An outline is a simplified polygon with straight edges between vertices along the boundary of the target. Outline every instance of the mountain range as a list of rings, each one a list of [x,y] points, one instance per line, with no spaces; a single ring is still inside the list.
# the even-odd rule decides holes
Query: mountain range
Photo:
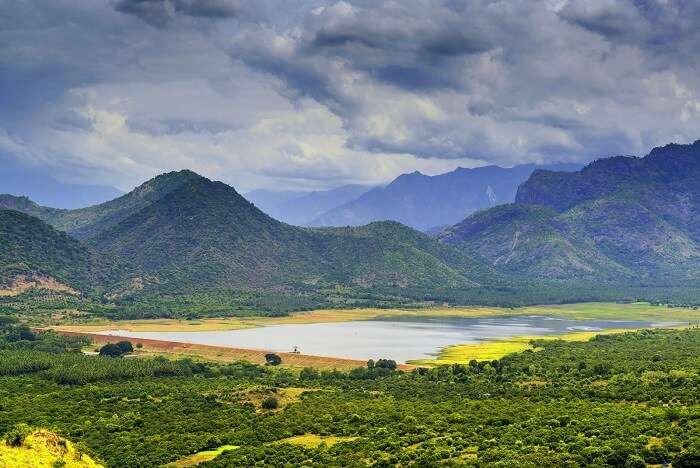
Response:
[[[150,180],[123,196],[98,205],[72,210],[43,207],[24,197],[2,195],[0,201],[0,289],[21,289],[33,286],[101,295],[108,300],[150,293],[183,295],[215,291],[258,291],[294,295],[305,291],[348,290],[360,295],[383,290],[406,297],[435,300],[486,301],[487,297],[523,296],[538,291],[548,291],[537,302],[603,297],[622,298],[624,288],[693,287],[700,278],[700,183],[700,141],[690,145],[669,145],[655,149],[646,157],[616,157],[598,160],[575,172],[535,170],[518,189],[514,202],[479,211],[450,227],[434,238],[394,221],[375,222],[359,227],[313,228],[292,226],[270,217],[228,185],[202,177],[190,171],[169,172]]]
[[[430,176],[417,172],[401,175],[385,187],[378,187],[370,190],[353,200],[329,210],[312,221],[311,226],[355,226],[381,220],[393,220],[425,232],[457,223],[478,210],[513,201],[518,187],[523,182],[537,169],[547,169],[565,171],[572,171],[580,169],[581,165],[571,164],[555,164],[541,166],[530,164],[507,168],[488,166],[471,169],[462,168],[440,175]]]
[[[439,237],[441,241],[461,249],[506,273],[522,277],[572,279],[654,285],[696,281],[700,276],[700,226],[697,222],[700,209],[700,142],[689,145],[672,144],[654,149],[644,158],[619,156],[595,161],[578,172],[535,171],[528,180],[519,187],[514,203],[479,212],[450,228]]]
[[[443,286],[465,288],[477,286],[479,280],[496,274],[467,256],[423,234],[394,222],[383,222],[355,228],[315,229],[291,226],[269,217],[227,185],[209,180],[190,171],[180,171],[159,176],[143,184],[124,196],[103,204],[76,210],[60,210],[42,207],[25,198],[3,196],[0,201],[5,213],[16,213],[20,210],[34,216],[34,222],[41,225],[40,219],[73,236],[70,244],[56,243],[57,256],[65,255],[64,249],[81,247],[130,265],[129,273],[106,287],[121,295],[149,291],[191,292],[220,289],[262,289],[291,290],[342,285],[361,288],[384,287],[406,288]],[[37,274],[52,275],[71,286],[79,286],[71,277],[52,265],[45,265],[30,257],[26,263],[35,268]],[[32,230],[26,230],[26,243],[34,243]],[[39,231],[56,232],[46,224]]]

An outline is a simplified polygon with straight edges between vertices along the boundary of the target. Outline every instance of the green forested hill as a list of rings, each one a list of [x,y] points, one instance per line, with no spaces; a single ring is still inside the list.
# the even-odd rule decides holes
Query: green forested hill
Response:
[[[671,145],[655,149],[645,158],[621,157],[600,160],[575,173],[538,171],[520,187],[515,204],[502,206],[476,214],[453,227],[441,237],[442,241],[473,253],[505,272],[544,278],[576,278],[603,279],[614,282],[631,281],[652,284],[668,284],[680,281],[693,281],[700,277],[700,228],[697,221],[700,210],[700,141],[692,145]]]
[[[83,292],[102,284],[109,283],[115,273],[113,264],[84,246],[76,240],[64,233],[60,232],[38,219],[14,210],[0,209],[0,289],[11,287],[18,280],[26,282],[37,281],[47,284],[53,279],[56,283],[53,287],[67,286],[72,289]]]
[[[377,223],[359,228],[325,229],[303,229],[281,223],[264,214],[227,185],[194,176],[165,195],[85,240],[88,244],[110,255],[128,260],[140,268],[151,280],[151,285],[160,289],[185,291],[227,288],[285,288],[326,286],[336,284],[352,286],[429,287],[433,286],[458,287],[474,286],[493,273],[468,257],[418,232],[393,222]]]

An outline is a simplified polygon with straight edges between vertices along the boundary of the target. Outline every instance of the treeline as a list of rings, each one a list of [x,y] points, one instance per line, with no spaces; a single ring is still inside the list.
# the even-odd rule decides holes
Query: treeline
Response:
[[[0,314],[14,315],[39,324],[50,325],[56,312],[60,312],[76,322],[105,318],[115,320],[150,319],[154,318],[195,319],[215,317],[282,316],[295,312],[327,308],[420,308],[430,304],[477,305],[500,307],[517,307],[530,305],[605,301],[616,302],[634,302],[643,301],[670,306],[694,308],[700,307],[695,286],[678,286],[666,288],[607,286],[603,284],[594,285],[546,282],[536,284],[504,282],[494,286],[456,289],[444,288],[375,288],[371,290],[345,287],[322,289],[300,289],[283,292],[273,291],[234,290],[187,294],[140,295],[97,299],[41,290],[31,291],[15,296],[0,297]]]

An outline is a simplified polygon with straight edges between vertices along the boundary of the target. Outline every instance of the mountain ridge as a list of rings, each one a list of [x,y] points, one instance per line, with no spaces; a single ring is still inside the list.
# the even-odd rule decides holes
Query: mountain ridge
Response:
[[[508,168],[491,165],[475,168],[458,168],[450,172],[433,176],[425,175],[417,171],[400,175],[386,186],[372,189],[355,200],[328,211],[314,220],[311,226],[353,226],[381,220],[394,220],[424,232],[432,230],[439,226],[454,224],[473,212],[501,203],[505,203],[514,199],[518,185],[525,180],[537,166],[532,163]],[[581,167],[575,164],[556,164],[547,166],[571,170]]]
[[[101,285],[115,281],[120,273],[118,267],[109,260],[65,233],[57,230],[37,218],[15,210],[0,209],[0,289],[15,290],[36,287],[59,290],[73,294],[86,293]]]
[[[226,184],[199,177],[185,183],[88,240],[88,244],[110,255],[129,259],[149,274],[184,284],[198,277],[197,286],[232,288],[252,287],[257,288],[303,285],[340,284],[368,286],[379,284],[390,286],[425,285],[433,281],[440,281],[457,286],[472,286],[477,283],[462,275],[471,259],[461,258],[453,264],[442,264],[444,259],[453,260],[439,243],[418,233],[405,231],[400,235],[395,233],[404,229],[396,224],[367,226],[362,230],[332,230],[298,228],[275,220],[261,211]],[[374,235],[374,230],[384,228],[397,237]],[[408,265],[419,269],[424,278],[409,269]]]

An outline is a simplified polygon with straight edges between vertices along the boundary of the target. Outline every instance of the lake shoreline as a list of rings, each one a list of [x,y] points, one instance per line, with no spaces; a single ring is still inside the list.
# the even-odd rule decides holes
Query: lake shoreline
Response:
[[[244,360],[256,364],[265,364],[265,354],[274,353],[282,357],[282,366],[301,367],[313,367],[323,369],[333,369],[346,370],[365,366],[367,361],[346,358],[278,352],[267,350],[208,345],[123,336],[59,330],[53,330],[58,333],[65,336],[80,336],[90,338],[96,346],[126,340],[135,344],[140,343],[143,347],[135,350],[135,356],[164,355],[181,358],[190,357],[196,357],[208,360],[230,362],[237,360]],[[416,367],[413,365],[401,364],[397,367],[407,371]],[[44,328],[35,330],[47,331],[50,329]]]
[[[332,323],[365,320],[384,319],[394,317],[448,317],[483,318],[509,317],[531,315],[540,315],[579,320],[622,320],[696,322],[700,321],[700,311],[688,308],[653,305],[646,303],[578,303],[574,304],[528,306],[515,308],[477,307],[437,307],[417,309],[374,309],[370,308],[348,309],[322,309],[293,313],[287,316],[273,317],[260,316],[250,317],[209,318],[193,320],[169,319],[150,319],[119,321],[102,321],[90,323],[58,323],[47,327],[55,330],[94,333],[117,329],[133,332],[217,331],[246,329],[272,325]]]

